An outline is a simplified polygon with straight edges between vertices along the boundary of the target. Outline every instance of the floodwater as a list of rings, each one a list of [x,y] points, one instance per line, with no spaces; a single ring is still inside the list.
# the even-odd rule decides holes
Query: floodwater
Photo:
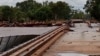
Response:
[[[90,29],[86,23],[77,23],[76,22],[75,27],[70,28],[75,31],[71,31],[65,34],[60,38],[55,42],[57,43],[55,43],[48,49],[46,53],[44,53],[44,56],[85,56],[95,54],[99,54],[100,56],[100,32],[97,32],[97,31],[99,28],[98,24],[93,23],[92,26],[94,27],[91,28]],[[73,51],[71,52],[69,54],[69,51]],[[83,55],[86,54],[88,55]]]

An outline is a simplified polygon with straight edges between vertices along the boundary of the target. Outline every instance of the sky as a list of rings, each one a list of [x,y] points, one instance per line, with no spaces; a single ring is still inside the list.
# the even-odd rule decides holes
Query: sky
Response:
[[[64,1],[70,5],[70,6],[74,6],[74,9],[79,9],[83,11],[85,11],[83,9],[84,5],[84,3],[85,5],[87,0],[48,0],[49,1],[57,2],[58,1]],[[23,0],[0,0],[0,5],[5,5],[16,6],[14,5],[18,2],[25,1]],[[36,0],[37,2],[41,2],[46,1],[46,0]]]

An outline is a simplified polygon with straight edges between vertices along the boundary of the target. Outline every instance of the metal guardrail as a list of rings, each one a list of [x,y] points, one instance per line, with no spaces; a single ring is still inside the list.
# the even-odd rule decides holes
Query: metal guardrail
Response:
[[[61,36],[64,32],[63,31],[64,31],[64,29],[66,28],[65,26],[61,26],[47,33],[44,34],[40,36],[37,37],[18,46],[16,46],[15,48],[13,48],[1,54],[0,54],[0,56],[27,56],[28,55],[28,56],[35,55],[35,54],[37,52],[37,50],[45,47],[44,45],[46,45],[47,44],[47,45],[49,47],[50,45],[47,44],[48,42],[49,44],[52,43],[52,40],[54,42],[53,38],[55,38],[57,35],[58,37]],[[33,54],[33,53],[35,53]],[[51,41],[51,42],[50,41]],[[49,43],[50,42],[50,43]],[[44,46],[44,47],[43,46]],[[44,50],[43,50],[44,51]],[[37,55],[36,56],[37,56]]]

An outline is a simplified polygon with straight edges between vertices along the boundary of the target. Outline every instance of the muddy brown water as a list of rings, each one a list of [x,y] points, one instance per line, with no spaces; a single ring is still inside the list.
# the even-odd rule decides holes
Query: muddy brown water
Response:
[[[87,24],[85,23],[77,23],[74,25],[76,26],[70,29],[75,30],[73,32],[69,32],[64,35],[55,42],[57,43],[55,43],[45,52],[43,56],[76,56],[74,55],[78,56],[82,56],[95,55],[93,54],[97,55],[100,55],[100,47],[99,49],[100,45],[100,32],[97,32],[98,28],[99,30],[98,26],[99,28],[98,24],[93,23],[93,25],[92,23],[93,28],[89,28]],[[73,52],[68,52],[71,51]]]

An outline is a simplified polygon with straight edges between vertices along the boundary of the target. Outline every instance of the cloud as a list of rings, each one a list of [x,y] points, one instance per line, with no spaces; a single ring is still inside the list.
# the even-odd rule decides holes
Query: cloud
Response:
[[[87,0],[80,0],[74,1],[76,0],[69,0],[73,2],[68,3],[73,6],[77,9],[83,9],[84,5],[85,5]]]
[[[83,10],[84,4],[85,4],[87,0],[47,0],[49,1],[57,2],[58,1],[63,1],[67,2],[70,6],[74,6],[74,9],[78,9]],[[0,5],[4,5],[15,6],[16,3],[18,2],[25,1],[23,0],[0,0]],[[46,0],[37,0],[35,1],[41,2],[46,1]]]
[[[23,0],[0,0],[0,5],[4,5],[15,6],[16,3],[18,2],[25,1]]]

